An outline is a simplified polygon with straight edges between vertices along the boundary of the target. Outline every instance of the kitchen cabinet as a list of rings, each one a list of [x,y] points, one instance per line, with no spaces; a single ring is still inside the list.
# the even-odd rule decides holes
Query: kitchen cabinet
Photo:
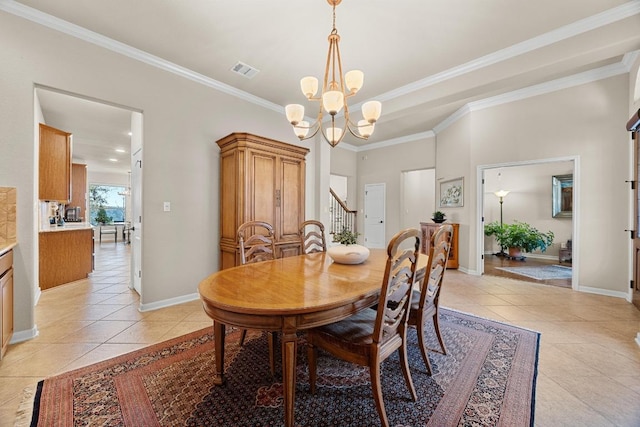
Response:
[[[445,223],[453,226],[453,234],[451,240],[451,246],[447,263],[447,268],[452,269],[456,269],[459,267],[458,248],[458,244],[459,224],[453,223]],[[422,237],[421,252],[424,254],[429,254],[431,238],[442,224],[434,223],[420,222]]]
[[[93,237],[93,228],[89,226],[64,228],[53,227],[51,231],[40,231],[39,236],[39,287],[43,290],[74,281],[87,278],[93,267],[94,242]]]
[[[39,132],[40,136],[39,149],[39,199],[47,201],[57,201],[66,205],[71,198],[71,179],[72,139],[70,133],[51,127],[41,123]]]
[[[86,213],[87,201],[87,165],[74,163],[72,165],[72,172],[71,199],[67,205],[67,208],[73,208],[78,207],[81,209],[77,214],[77,221],[81,218],[88,220]]]
[[[220,265],[221,269],[239,265],[239,250],[236,233],[239,226],[246,221],[258,220],[270,223],[274,228],[276,252],[277,257],[291,256],[301,254],[301,245],[298,233],[299,226],[305,219],[305,157],[309,150],[305,148],[258,136],[245,133],[233,133],[217,141],[220,151],[220,248],[221,254]]]
[[[1,290],[0,299],[0,308],[1,312],[0,319],[0,333],[1,339],[0,360],[2,359],[6,351],[11,338],[13,334],[13,251],[9,250],[0,256],[0,286]]]

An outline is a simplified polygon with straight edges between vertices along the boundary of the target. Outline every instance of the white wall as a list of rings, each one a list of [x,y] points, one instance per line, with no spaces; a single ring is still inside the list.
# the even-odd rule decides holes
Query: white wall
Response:
[[[89,168],[87,170],[87,180],[89,185],[94,184],[107,185],[120,186],[129,187],[129,177],[128,173],[101,172],[93,171]]]
[[[232,132],[248,132],[300,145],[283,114],[223,93],[6,13],[0,12],[0,127],[3,131],[0,136],[0,184],[18,188],[18,245],[15,250],[15,321],[16,337],[34,332],[33,302],[37,287],[37,156],[34,125],[34,85],[38,84],[121,105],[143,112],[143,210],[144,214],[142,275],[144,287],[142,304],[152,306],[197,296],[197,284],[219,266],[219,151],[215,141]],[[307,196],[314,198],[315,177],[322,173],[311,166],[312,175],[307,174]],[[162,201],[172,201],[172,211],[166,214],[162,209]],[[306,160],[315,166],[313,147]]]

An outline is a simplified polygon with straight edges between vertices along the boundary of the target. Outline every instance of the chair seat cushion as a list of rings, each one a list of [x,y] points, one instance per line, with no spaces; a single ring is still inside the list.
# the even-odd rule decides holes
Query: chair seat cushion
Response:
[[[341,321],[310,330],[309,333],[309,340],[312,341],[315,337],[332,346],[346,349],[352,352],[362,353],[364,347],[369,346],[372,342],[372,336],[375,324],[376,316],[376,311],[367,309],[359,312]]]
[[[421,292],[415,289],[412,294],[411,301],[411,309],[410,320],[415,312],[419,310],[419,306],[421,294]],[[424,316],[435,314],[436,308],[432,301],[425,301]]]

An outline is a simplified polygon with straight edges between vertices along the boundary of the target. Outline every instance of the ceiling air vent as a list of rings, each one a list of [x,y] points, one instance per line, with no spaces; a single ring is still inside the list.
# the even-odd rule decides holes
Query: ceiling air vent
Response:
[[[241,75],[246,78],[250,79],[254,77],[258,72],[259,74],[259,70],[255,68],[241,62],[237,62],[230,70],[234,72]]]

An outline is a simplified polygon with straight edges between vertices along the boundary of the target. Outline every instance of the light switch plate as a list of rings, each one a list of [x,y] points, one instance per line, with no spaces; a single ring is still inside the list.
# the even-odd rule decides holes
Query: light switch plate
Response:
[[[164,212],[170,212],[171,210],[171,203],[167,201],[163,203],[163,208]]]

